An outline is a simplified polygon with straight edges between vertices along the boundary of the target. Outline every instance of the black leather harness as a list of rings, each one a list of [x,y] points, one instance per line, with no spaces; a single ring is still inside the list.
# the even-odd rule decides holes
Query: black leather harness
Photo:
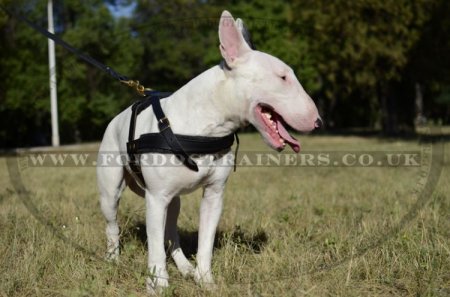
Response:
[[[171,93],[154,91],[145,91],[146,98],[138,101],[132,105],[132,112],[129,130],[129,137],[127,145],[127,153],[129,157],[129,167],[144,186],[140,165],[136,157],[141,154],[148,153],[174,154],[185,166],[194,171],[199,171],[198,167],[194,160],[192,160],[191,155],[212,154],[218,153],[230,149],[236,137],[237,145],[239,145],[239,141],[236,132],[223,137],[214,137],[194,136],[174,134],[170,126],[170,122],[166,117],[161,107],[160,100],[171,95]],[[139,138],[135,139],[135,131],[137,116],[151,105],[158,123],[159,133],[152,133],[142,134]]]

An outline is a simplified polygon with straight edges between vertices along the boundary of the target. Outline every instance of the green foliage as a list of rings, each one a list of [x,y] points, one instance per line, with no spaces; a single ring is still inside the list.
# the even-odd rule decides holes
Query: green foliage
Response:
[[[153,88],[164,90],[175,90],[198,74],[220,61],[218,52],[217,29],[210,30],[217,27],[217,14],[209,15],[209,6],[196,4],[192,1],[184,1],[172,1],[157,2],[139,1],[133,21],[135,30],[144,50],[140,71],[140,75],[146,83]]]
[[[49,93],[47,51],[47,40],[41,35],[17,20],[1,14],[0,23],[3,32],[0,63],[2,82],[0,93],[2,100],[0,107],[2,129],[0,137],[4,146],[9,146],[48,143],[50,126],[49,125]],[[79,140],[99,139],[108,121],[123,108],[131,103],[134,94],[112,81],[110,77],[82,61],[62,47],[56,46],[59,117],[61,128],[61,137],[64,143]],[[132,35],[129,19],[115,19],[101,0],[91,0],[89,1],[55,1],[54,7],[56,33],[63,39],[81,51],[114,68],[119,72],[133,77],[137,76],[138,62],[143,52],[139,43]],[[19,11],[44,28],[47,26],[45,1],[39,1],[29,5],[34,9]],[[7,125],[13,120],[17,124],[13,127]],[[20,7],[27,7],[27,5],[16,5]]]
[[[278,57],[292,67],[296,73],[304,87],[311,92],[317,91],[320,86],[318,83],[318,70],[311,55],[311,50],[305,35],[298,28],[295,24],[292,5],[286,1],[272,1],[259,0],[248,2],[239,2],[233,9],[233,13],[237,16],[242,18],[248,26],[257,49],[268,53]]]
[[[120,86],[104,73],[81,61],[75,56],[60,46],[57,52],[57,59],[62,62],[58,71],[60,86],[61,120],[75,131],[80,131],[82,139],[98,139],[108,121],[124,107],[131,102],[130,98],[132,94],[129,90]],[[106,65],[110,65],[118,72],[134,77],[137,71],[136,62],[142,56],[142,50],[138,41],[132,37],[128,19],[114,19],[102,1],[95,1],[85,4],[84,11],[78,1],[64,2],[59,23],[64,31],[62,38],[82,52],[88,54]],[[97,9],[93,9],[95,2],[99,2]]]
[[[419,40],[424,24],[430,17],[429,11],[433,8],[433,1],[422,0],[416,1],[391,1],[371,0],[349,1],[305,1],[299,0],[294,2],[294,8],[293,12],[299,26],[303,26],[308,33],[307,38],[323,83],[322,99],[326,101],[327,108],[325,112],[333,118],[338,126],[361,123],[371,114],[367,112],[377,107],[377,103],[381,100],[378,92],[380,88],[385,89],[385,85],[405,79],[403,70],[409,61],[409,55],[412,48]],[[348,114],[344,114],[345,110],[352,111],[354,123],[349,122]],[[358,110],[352,110],[353,105],[359,106]],[[388,99],[394,101],[397,97]],[[339,111],[339,106],[345,107]]]

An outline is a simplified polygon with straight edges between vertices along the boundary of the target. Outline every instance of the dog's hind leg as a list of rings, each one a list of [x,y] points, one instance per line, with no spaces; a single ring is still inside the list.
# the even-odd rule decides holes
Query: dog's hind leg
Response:
[[[117,260],[119,253],[119,227],[117,221],[117,211],[121,194],[126,186],[123,167],[111,167],[113,166],[103,167],[99,166],[97,169],[97,173],[98,185],[100,193],[100,202],[102,211],[107,223],[106,229],[107,243],[107,252],[106,256],[108,260]]]
[[[184,254],[180,246],[179,237],[177,229],[177,221],[180,210],[180,198],[181,197],[177,196],[173,198],[168,207],[165,230],[165,239],[169,244],[169,251],[178,269],[184,277],[188,276],[193,275],[194,271],[194,267],[188,260]]]

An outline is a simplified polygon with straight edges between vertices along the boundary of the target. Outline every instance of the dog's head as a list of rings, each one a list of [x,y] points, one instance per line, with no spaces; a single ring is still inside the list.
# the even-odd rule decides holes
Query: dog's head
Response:
[[[291,68],[279,59],[263,52],[252,50],[242,34],[248,35],[242,21],[239,18],[236,22],[228,11],[224,11],[221,16],[219,27],[220,51],[226,63],[225,71],[227,76],[235,81],[238,98],[245,98],[246,110],[242,116],[258,129],[269,146],[279,151],[285,147],[286,143],[290,145],[295,152],[300,152],[300,143],[289,134],[286,128],[287,124],[299,132],[308,132],[321,126],[321,120],[316,107],[313,101],[303,88]]]

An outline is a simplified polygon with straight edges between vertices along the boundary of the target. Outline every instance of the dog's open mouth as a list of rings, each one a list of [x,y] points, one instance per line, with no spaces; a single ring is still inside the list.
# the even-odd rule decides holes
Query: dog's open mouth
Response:
[[[263,131],[263,135],[272,147],[281,152],[285,147],[287,143],[297,154],[300,150],[300,143],[294,138],[290,135],[285,127],[286,124],[283,119],[271,106],[264,104],[258,104],[255,108],[255,112],[257,119],[262,127]]]

